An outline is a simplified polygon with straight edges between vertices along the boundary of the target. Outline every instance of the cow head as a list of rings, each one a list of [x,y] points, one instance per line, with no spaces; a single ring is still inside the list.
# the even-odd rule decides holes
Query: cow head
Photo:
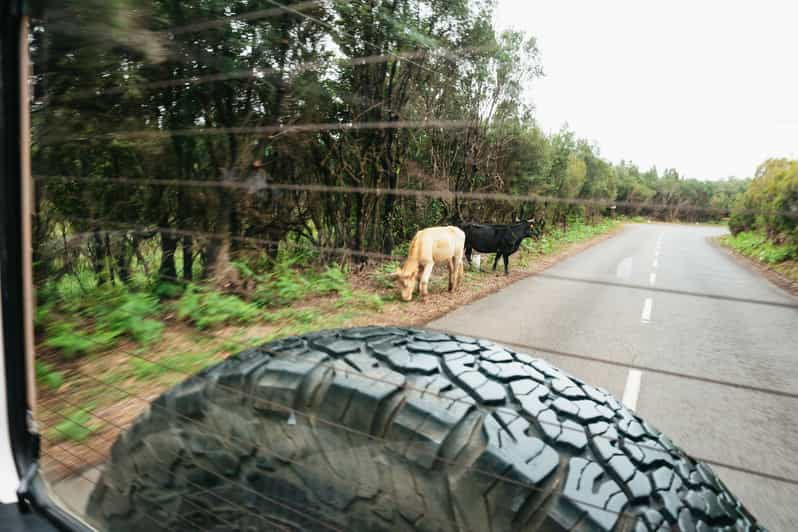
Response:
[[[411,273],[407,273],[399,267],[391,275],[395,280],[397,288],[399,291],[403,301],[408,301],[412,300],[414,289],[415,289],[418,271],[416,270]]]
[[[533,236],[534,238],[538,238],[541,236],[543,229],[545,225],[545,219],[541,218],[525,220],[527,221],[530,232],[529,236]]]

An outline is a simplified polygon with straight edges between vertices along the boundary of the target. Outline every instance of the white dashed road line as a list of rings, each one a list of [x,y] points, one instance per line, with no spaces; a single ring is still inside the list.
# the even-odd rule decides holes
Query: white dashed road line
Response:
[[[650,323],[653,304],[653,298],[649,297],[645,299],[644,304],[641,315],[641,323],[645,324]]]
[[[642,372],[635,369],[630,369],[628,373],[622,400],[623,404],[630,409],[635,410],[639,394]]]
[[[656,282],[656,273],[651,272],[649,276],[649,284],[653,286]]]

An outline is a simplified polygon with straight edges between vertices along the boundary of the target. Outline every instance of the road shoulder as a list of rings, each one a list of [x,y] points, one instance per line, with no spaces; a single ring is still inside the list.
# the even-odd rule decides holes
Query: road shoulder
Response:
[[[539,273],[566,259],[615,236],[624,230],[626,224],[620,223],[616,227],[586,240],[565,245],[562,249],[550,254],[528,257],[524,265],[518,264],[518,259],[513,263],[515,256],[511,257],[511,268],[509,276],[499,272],[485,271],[487,259],[483,261],[483,271],[476,274],[468,284],[451,293],[438,288],[431,290],[425,301],[415,297],[411,303],[395,302],[387,305],[380,313],[363,316],[346,324],[346,326],[369,325],[418,326],[425,325],[459,308],[489,296],[517,282]]]
[[[708,239],[711,244],[731,257],[738,263],[750,270],[760,274],[773,284],[797,298],[798,298],[798,278],[794,279],[787,276],[780,272],[770,265],[745,255],[720,242],[720,237],[713,237]]]

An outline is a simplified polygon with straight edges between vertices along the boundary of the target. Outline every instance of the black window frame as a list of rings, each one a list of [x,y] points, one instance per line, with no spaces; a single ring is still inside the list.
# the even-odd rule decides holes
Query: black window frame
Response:
[[[25,16],[30,14],[31,1],[13,0],[2,4],[0,8],[0,258],[0,303],[2,311],[3,350],[5,369],[5,391],[7,400],[8,436],[20,483],[18,497],[21,511],[32,510],[44,516],[60,530],[87,531],[93,530],[53,501],[38,471],[39,438],[29,417],[32,410],[28,398],[25,337],[24,333],[25,305],[23,294],[22,227],[21,116],[29,110],[20,108],[20,89],[25,81],[20,74],[20,48],[22,25]]]

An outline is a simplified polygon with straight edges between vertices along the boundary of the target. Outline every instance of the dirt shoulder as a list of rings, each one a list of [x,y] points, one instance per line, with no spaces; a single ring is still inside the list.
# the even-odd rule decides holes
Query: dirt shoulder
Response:
[[[521,253],[517,256],[511,257],[510,271],[509,275],[504,275],[500,266],[496,272],[491,271],[491,256],[483,255],[482,271],[467,271],[465,284],[453,293],[446,292],[442,277],[446,271],[435,270],[429,296],[423,301],[417,296],[410,302],[396,301],[386,305],[381,312],[361,316],[346,323],[345,326],[379,325],[408,326],[421,326],[442,316],[462,306],[490,295],[518,281],[543,271],[563,260],[614,236],[624,228],[623,224],[619,224],[607,232],[580,242],[565,244],[554,253],[537,255]]]
[[[769,264],[741,253],[732,248],[719,236],[710,240],[713,244],[725,252],[750,270],[758,272],[774,284],[788,292],[794,296],[798,297],[798,261],[792,261],[788,260],[778,264]]]

